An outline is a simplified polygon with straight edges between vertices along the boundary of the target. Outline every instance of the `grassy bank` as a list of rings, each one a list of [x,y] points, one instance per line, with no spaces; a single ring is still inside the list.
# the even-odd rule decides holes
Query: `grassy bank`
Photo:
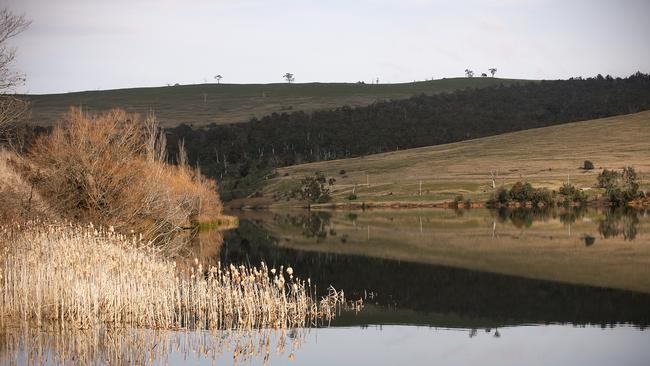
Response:
[[[460,194],[475,201],[485,201],[493,194],[492,181],[498,186],[510,187],[517,181],[529,181],[535,186],[556,190],[567,181],[584,190],[591,197],[603,193],[594,188],[597,175],[604,169],[622,169],[625,165],[633,166],[639,174],[642,190],[650,189],[650,151],[647,147],[650,140],[650,111],[640,113],[529,130],[449,144],[372,155],[364,157],[298,165],[278,169],[278,177],[267,181],[262,191],[263,197],[232,202],[231,206],[282,206],[301,205],[298,201],[284,199],[289,192],[300,186],[300,180],[321,170],[327,178],[337,179],[331,187],[332,201],[336,204],[349,203],[353,204],[366,203],[385,206],[400,205],[433,205],[452,200]],[[582,170],[584,160],[591,160],[596,167],[592,170]],[[352,191],[357,197],[356,201],[347,200]]]
[[[199,125],[245,122],[254,117],[261,117],[275,112],[279,113],[300,110],[309,111],[336,108],[344,105],[355,106],[367,105],[380,100],[405,98],[421,94],[433,94],[467,88],[477,88],[502,84],[506,85],[522,80],[493,78],[453,78],[409,83],[369,85],[352,83],[260,84],[204,84],[78,92],[58,94],[24,96],[31,102],[32,113],[28,122],[42,126],[54,124],[60,116],[70,108],[82,106],[85,111],[95,112],[120,107],[130,112],[147,113],[154,110],[164,127],[175,126],[182,123]]]

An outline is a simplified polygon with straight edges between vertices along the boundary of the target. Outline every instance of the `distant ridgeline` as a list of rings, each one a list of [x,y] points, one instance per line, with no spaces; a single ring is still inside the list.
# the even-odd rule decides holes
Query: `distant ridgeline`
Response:
[[[260,180],[272,173],[274,168],[308,162],[354,157],[370,154],[453,142],[509,132],[636,112],[650,108],[650,75],[637,73],[625,79],[599,76],[595,78],[520,83],[511,85],[472,89],[443,94],[417,96],[406,99],[375,103],[369,106],[352,108],[347,106],[309,113],[299,111],[271,115],[245,123],[225,125],[213,125],[195,129],[184,124],[168,130],[170,153],[174,156],[178,141],[184,139],[191,163],[198,162],[204,174],[221,180],[222,198],[227,199],[249,195]]]

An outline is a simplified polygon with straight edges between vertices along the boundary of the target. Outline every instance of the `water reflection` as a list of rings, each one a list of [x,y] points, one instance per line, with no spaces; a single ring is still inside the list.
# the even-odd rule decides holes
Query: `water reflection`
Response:
[[[46,332],[20,331],[0,332],[0,363],[4,365],[188,365],[234,365],[247,364],[282,365],[295,363],[301,365],[363,364],[380,365],[430,365],[434,359],[436,364],[473,365],[478,363],[493,365],[645,365],[650,357],[650,351],[647,346],[650,341],[650,333],[627,327],[604,328],[563,326],[559,325],[456,329],[389,325],[316,329],[306,332],[299,330],[282,333],[208,334],[201,332],[165,332],[134,330],[122,331],[106,330],[93,334],[77,330],[54,330]]]
[[[620,236],[627,240],[634,240],[638,233],[638,228],[641,222],[639,218],[647,216],[647,211],[633,208],[622,208],[602,210],[592,210],[585,208],[576,207],[558,209],[552,208],[540,209],[518,208],[503,208],[496,210],[473,210],[463,209],[447,210],[452,212],[459,218],[472,218],[469,212],[486,211],[497,223],[511,225],[515,228],[531,228],[534,224],[538,224],[556,220],[566,226],[582,222],[596,222],[595,227],[600,236],[606,239]],[[315,238],[319,243],[329,235],[336,236],[336,231],[332,228],[331,221],[334,214],[341,214],[324,211],[307,211],[303,212],[291,211],[287,213],[272,213],[272,221],[300,228],[302,235],[306,238]],[[347,212],[342,216],[356,226],[359,213],[353,212]],[[385,219],[392,222],[400,216],[389,212],[383,212]],[[426,212],[416,216],[420,223],[429,219]],[[270,216],[266,216],[262,221],[268,221]]]
[[[196,363],[213,364],[218,360],[229,361],[235,364],[252,362],[268,364],[272,358],[285,358],[292,360],[302,344],[309,336],[311,329],[276,330],[264,329],[252,331],[167,331],[147,329],[114,329],[103,327],[93,327],[89,329],[68,328],[60,326],[43,326],[35,328],[22,324],[17,326],[7,327],[0,327],[0,365],[145,365],[192,364]]]
[[[291,264],[320,284],[330,284],[345,289],[348,295],[365,297],[371,305],[357,316],[342,316],[334,322],[338,325],[382,324],[425,324],[435,326],[470,328],[493,328],[517,324],[546,323],[597,324],[601,326],[625,323],[646,327],[650,321],[650,246],[644,234],[648,224],[645,212],[626,210],[612,212],[587,210],[514,210],[495,211],[479,210],[464,211],[462,216],[451,210],[368,212],[298,212],[252,213],[248,220],[242,220],[240,228],[226,234],[221,260]],[[601,222],[612,222],[619,228],[636,227],[634,241],[625,233],[606,236],[600,233]]]
[[[598,231],[604,239],[621,236],[626,240],[632,240],[636,239],[638,232],[638,227],[640,222],[639,217],[641,215],[645,215],[645,211],[640,212],[632,209],[619,209],[605,212],[605,217],[598,221]]]
[[[432,359],[449,364],[476,364],[477,360],[491,364],[644,364],[650,356],[648,349],[650,317],[650,221],[645,211],[543,210],[488,210],[464,210],[293,212],[248,212],[237,229],[225,233],[204,231],[180,257],[207,263],[266,263],[272,266],[291,265],[323,290],[329,285],[344,289],[348,298],[364,297],[366,305],[362,313],[341,313],[328,328],[279,330],[193,332],[97,328],[86,330],[63,328],[0,327],[0,365],[46,364],[169,365],[192,364],[285,364],[289,360],[311,365],[350,364],[430,364]]]
[[[307,238],[316,238],[317,243],[318,242],[329,235],[336,235],[335,230],[328,228],[330,223],[331,214],[327,212],[311,212],[306,215],[299,215],[295,216],[291,215],[285,216],[285,222],[291,225],[301,228],[303,236]]]

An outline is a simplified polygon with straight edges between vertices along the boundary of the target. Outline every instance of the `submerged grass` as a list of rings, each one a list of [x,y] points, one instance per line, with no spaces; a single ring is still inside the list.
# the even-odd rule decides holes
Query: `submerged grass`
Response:
[[[293,268],[270,269],[263,263],[258,267],[216,265],[206,268],[196,260],[193,267],[180,269],[175,262],[164,257],[159,248],[134,235],[128,236],[90,226],[30,224],[26,227],[8,226],[0,228],[0,324],[19,321],[39,324],[59,323],[78,328],[88,328],[99,325],[115,327],[128,326],[162,329],[229,329],[286,328],[316,325],[319,321],[333,319],[341,304],[345,303],[344,294],[331,288],[325,297],[317,299],[309,279],[305,281],[293,276]]]

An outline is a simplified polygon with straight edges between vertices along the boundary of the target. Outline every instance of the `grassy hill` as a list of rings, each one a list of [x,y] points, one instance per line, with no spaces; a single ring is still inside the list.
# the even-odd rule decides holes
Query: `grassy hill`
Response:
[[[97,111],[116,107],[120,107],[132,112],[146,113],[151,110],[155,112],[162,125],[168,127],[183,123],[199,125],[245,122],[254,117],[258,118],[276,112],[285,112],[299,110],[309,111],[339,107],[344,105],[355,106],[368,105],[379,100],[407,98],[414,95],[447,92],[467,88],[478,88],[501,84],[507,85],[521,80],[493,78],[453,78],[409,83],[373,85],[350,83],[262,84],[204,84],[76,92],[60,94],[38,95],[25,95],[32,105],[31,124],[51,125],[58,117],[72,106],[81,106],[90,111]]]
[[[650,110],[639,113],[567,124],[505,134],[455,143],[372,155],[363,157],[297,165],[278,169],[278,177],[267,181],[262,190],[264,197],[247,203],[265,205],[293,203],[272,199],[298,186],[300,179],[317,171],[323,171],[328,178],[333,177],[336,181],[332,188],[334,202],[348,202],[347,197],[354,189],[358,198],[355,202],[386,202],[387,206],[394,202],[438,202],[462,194],[475,200],[486,199],[491,193],[491,171],[498,175],[497,185],[510,185],[518,181],[529,181],[535,186],[542,186],[555,189],[568,179],[579,187],[589,188],[594,185],[598,173],[604,168],[620,169],[627,165],[635,167],[642,181],[642,189],[650,189],[650,175]],[[591,160],[595,166],[595,170],[587,171],[581,169],[584,160]]]

